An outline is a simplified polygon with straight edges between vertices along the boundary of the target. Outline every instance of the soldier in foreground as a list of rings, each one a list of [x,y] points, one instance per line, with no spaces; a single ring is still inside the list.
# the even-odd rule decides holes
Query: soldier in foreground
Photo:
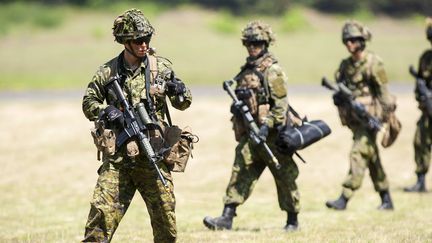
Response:
[[[342,84],[349,89],[356,101],[363,105],[367,112],[383,123],[387,122],[389,118],[396,108],[395,101],[387,89],[387,77],[381,60],[376,54],[365,50],[367,41],[371,40],[371,34],[369,30],[361,24],[355,21],[347,21],[343,27],[342,32],[342,41],[351,55],[342,61],[335,75],[336,82]],[[338,210],[342,210],[346,209],[347,203],[353,195],[355,190],[360,188],[366,170],[368,167],[375,190],[379,193],[382,202],[378,209],[383,210],[393,210],[393,205],[389,190],[389,184],[380,159],[378,147],[376,143],[377,129],[372,129],[366,124],[362,122],[354,111],[337,92],[333,97],[334,103],[338,108],[340,118],[342,124],[349,127],[353,134],[353,145],[349,154],[350,164],[348,175],[343,184],[343,189],[340,196],[337,200],[325,202],[327,207]]]
[[[114,20],[113,32],[116,42],[123,45],[124,49],[119,55],[100,67],[87,87],[82,104],[83,112],[88,119],[104,127],[92,134],[98,147],[98,153],[102,153],[102,164],[98,171],[99,176],[90,205],[90,210],[85,228],[85,236],[83,242],[110,242],[114,233],[131,202],[136,190],[138,190],[146,204],[150,217],[155,242],[175,242],[177,237],[175,211],[175,201],[172,177],[166,164],[158,162],[158,151],[153,149],[149,144],[149,140],[159,135],[160,130],[166,125],[164,121],[166,102],[166,96],[175,108],[183,110],[190,106],[192,98],[190,92],[181,81],[175,77],[168,60],[154,55],[149,46],[154,29],[139,9],[129,9]],[[145,115],[138,127],[137,117],[125,116],[126,112],[132,111],[132,115],[138,108],[140,116]],[[128,131],[125,140],[122,131],[133,128],[137,129]],[[136,132],[137,136],[129,137],[131,131]],[[118,143],[122,138],[126,141],[122,144]],[[145,130],[140,129],[145,125]]]
[[[242,66],[239,74],[231,81],[225,81],[224,86],[225,90],[230,91],[230,83],[235,83],[235,101],[240,99],[231,106],[232,119],[235,136],[238,144],[235,150],[235,155],[231,178],[227,187],[225,197],[223,198],[224,206],[221,217],[205,217],[203,222],[206,227],[213,230],[231,229],[237,207],[245,202],[251,194],[255,184],[266,167],[268,167],[275,179],[278,195],[279,205],[282,210],[287,212],[287,221],[284,229],[288,231],[297,230],[299,226],[297,218],[300,209],[299,200],[299,194],[295,180],[299,172],[296,164],[290,155],[281,154],[276,150],[275,141],[277,134],[277,127],[285,122],[288,107],[287,88],[287,77],[278,63],[276,58],[268,51],[268,47],[274,42],[275,38],[270,26],[258,21],[250,22],[243,30],[241,40],[249,55],[246,60],[246,64]],[[252,132],[247,126],[248,123],[255,124],[257,136],[250,136]],[[244,115],[240,114],[246,110],[253,116],[247,122]],[[239,107],[238,103],[245,105]]]
[[[417,181],[414,185],[404,188],[404,191],[409,192],[426,192],[425,177],[429,168],[431,157],[432,134],[431,113],[427,108],[427,102],[431,103],[432,102],[431,98],[420,94],[418,87],[415,91],[415,95],[416,99],[419,103],[419,109],[422,111],[421,116],[417,123],[417,126],[414,139],[414,147],[416,167]],[[417,78],[424,80],[427,89],[426,92],[432,92],[432,49],[429,49],[424,52],[420,58],[417,76]],[[427,18],[426,37],[432,43],[432,18]]]

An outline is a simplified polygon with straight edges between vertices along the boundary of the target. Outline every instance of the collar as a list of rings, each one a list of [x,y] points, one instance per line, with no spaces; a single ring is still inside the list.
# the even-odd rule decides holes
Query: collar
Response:
[[[246,58],[246,62],[245,67],[255,67],[260,65],[263,61],[264,60],[269,57],[273,59],[274,59],[272,54],[266,50],[259,55],[260,56],[254,57],[250,57],[250,56]]]

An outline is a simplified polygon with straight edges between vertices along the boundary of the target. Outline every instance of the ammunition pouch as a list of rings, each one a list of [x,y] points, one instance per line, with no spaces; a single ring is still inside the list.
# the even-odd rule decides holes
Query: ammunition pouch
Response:
[[[95,143],[98,152],[97,153],[97,159],[100,160],[100,153],[106,154],[109,155],[114,155],[114,154],[116,150],[116,136],[113,130],[109,129],[104,129],[100,127],[96,127],[91,129],[91,134],[94,140],[94,145]]]
[[[270,112],[270,105],[268,104],[262,104],[258,106],[258,124],[260,125],[264,124],[267,119],[268,116]]]
[[[170,170],[174,172],[184,172],[188,161],[189,157],[193,157],[192,154],[193,144],[198,142],[199,138],[191,132],[189,128],[181,129],[177,126],[166,127],[164,134],[165,142],[166,147],[170,148],[168,152],[165,155],[163,160]]]
[[[305,148],[314,143],[318,141],[331,133],[331,129],[329,127],[324,121],[320,120],[315,120],[313,121],[305,122],[300,126],[296,126],[286,125],[279,128],[278,135],[275,143],[276,143],[279,152],[286,154],[292,154],[296,151]]]

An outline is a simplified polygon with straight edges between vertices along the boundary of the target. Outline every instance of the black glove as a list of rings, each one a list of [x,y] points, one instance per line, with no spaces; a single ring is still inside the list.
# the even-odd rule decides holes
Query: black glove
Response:
[[[339,106],[343,105],[344,101],[344,100],[341,94],[339,93],[335,93],[333,96],[333,101],[334,105]]]
[[[236,103],[232,103],[231,107],[230,108],[230,112],[236,117],[241,117],[241,109],[240,111],[241,107],[240,106],[235,104]]]
[[[182,81],[174,77],[170,81],[166,83],[166,93],[170,96],[177,95],[181,95],[185,93],[186,91],[186,87]]]
[[[269,133],[269,128],[267,124],[264,124],[260,127],[258,135],[262,140],[266,141],[267,137]]]
[[[124,121],[123,113],[118,109],[112,105],[108,105],[104,110],[105,117],[107,122],[110,126],[119,127],[123,127]]]

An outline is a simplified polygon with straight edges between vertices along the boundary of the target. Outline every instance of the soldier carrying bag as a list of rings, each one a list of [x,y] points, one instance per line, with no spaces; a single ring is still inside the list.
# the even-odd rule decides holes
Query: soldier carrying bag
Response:
[[[322,120],[318,120],[308,121],[304,119],[301,119],[297,112],[290,106],[287,112],[287,121],[285,125],[279,128],[278,135],[276,140],[276,144],[278,148],[279,152],[286,154],[292,154],[299,150],[303,149],[316,142],[323,138],[331,133],[331,130],[327,124]],[[294,119],[290,114],[291,112],[294,116]]]

